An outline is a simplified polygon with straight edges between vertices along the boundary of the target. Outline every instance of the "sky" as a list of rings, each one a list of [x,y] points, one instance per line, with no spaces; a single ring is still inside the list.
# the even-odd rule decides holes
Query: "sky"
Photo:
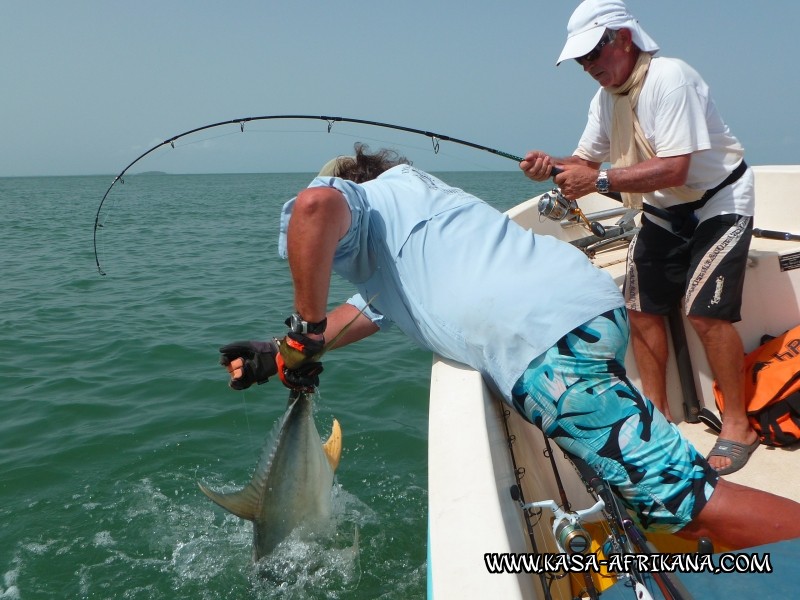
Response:
[[[536,148],[558,156],[571,154],[584,127],[587,109],[597,84],[572,60],[555,67],[576,1],[498,0],[405,0],[391,3],[378,0],[301,1],[253,0],[0,0],[0,177],[21,176],[117,174],[143,152],[177,134],[215,122],[253,116],[289,114],[331,115],[385,122],[440,133],[519,155]],[[800,1],[743,2],[739,0],[628,0],[628,8],[661,47],[661,55],[681,58],[696,68],[706,80],[721,114],[744,146],[750,164],[800,164],[800,74],[794,45],[800,20]],[[322,120],[249,123],[243,135],[235,125],[195,134],[149,155],[132,169],[187,173],[314,171],[333,155],[350,152],[355,141],[397,148],[426,171],[516,169],[516,162],[442,141],[437,155],[425,137],[336,123],[330,135]]]

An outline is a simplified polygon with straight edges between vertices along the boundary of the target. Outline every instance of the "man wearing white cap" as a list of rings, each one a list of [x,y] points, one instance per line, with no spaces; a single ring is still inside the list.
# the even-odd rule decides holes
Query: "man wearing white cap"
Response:
[[[629,247],[625,297],[630,317],[632,342],[645,394],[671,420],[666,392],[667,334],[663,317],[683,298],[683,308],[702,341],[711,369],[725,399],[722,433],[707,459],[720,474],[731,473],[743,467],[759,442],[745,415],[742,363],[744,354],[741,339],[732,324],[740,319],[741,298],[754,209],[753,173],[743,161],[743,148],[719,115],[705,82],[693,68],[677,59],[654,56],[660,49],[620,0],[586,0],[579,5],[568,22],[568,38],[556,64],[572,58],[601,86],[591,102],[587,125],[573,156],[556,159],[541,151],[530,151],[519,166],[529,178],[544,182],[554,166],[562,170],[554,179],[568,199],[576,199],[595,191],[620,193],[626,206],[644,210],[641,230]],[[612,168],[602,168],[603,162],[611,162]]]

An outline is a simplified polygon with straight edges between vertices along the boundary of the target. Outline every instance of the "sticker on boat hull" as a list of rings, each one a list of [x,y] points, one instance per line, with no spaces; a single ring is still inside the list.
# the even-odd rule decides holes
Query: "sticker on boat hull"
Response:
[[[796,269],[800,267],[800,252],[796,252],[789,254],[783,255],[779,257],[779,263],[781,271],[787,271]]]

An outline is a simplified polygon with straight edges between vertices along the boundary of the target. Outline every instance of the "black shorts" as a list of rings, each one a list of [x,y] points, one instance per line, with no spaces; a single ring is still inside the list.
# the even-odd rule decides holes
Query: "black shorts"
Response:
[[[690,240],[684,239],[653,223],[643,214],[641,229],[629,246],[624,291],[627,309],[646,313],[666,315],[684,296],[684,314],[739,322],[743,287],[748,253],[753,226],[751,217],[733,214],[714,216],[700,223]]]

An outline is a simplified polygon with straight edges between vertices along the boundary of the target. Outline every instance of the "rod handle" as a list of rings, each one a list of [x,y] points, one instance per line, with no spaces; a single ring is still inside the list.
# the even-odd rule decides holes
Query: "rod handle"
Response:
[[[752,234],[755,237],[765,238],[769,239],[790,241],[793,240],[800,240],[800,235],[780,231],[760,229],[761,228],[754,228]]]

